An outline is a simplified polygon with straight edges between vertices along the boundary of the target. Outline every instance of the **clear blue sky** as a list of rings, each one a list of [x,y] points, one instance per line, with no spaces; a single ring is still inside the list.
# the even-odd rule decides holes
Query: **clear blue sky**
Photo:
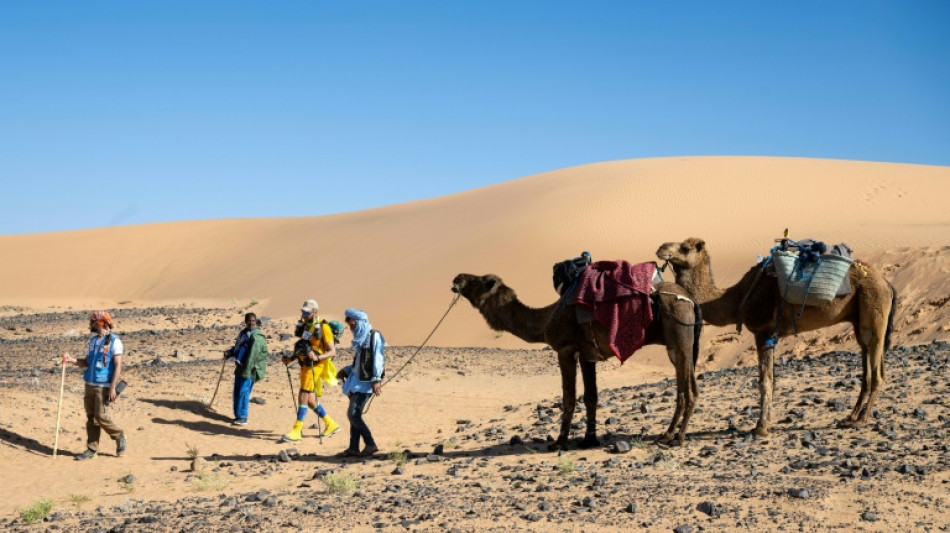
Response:
[[[814,157],[950,165],[950,1],[717,2],[391,1],[309,2],[14,2],[3,5],[0,21],[0,235],[190,219],[322,215],[444,195],[564,167],[609,160],[678,155],[754,155]]]

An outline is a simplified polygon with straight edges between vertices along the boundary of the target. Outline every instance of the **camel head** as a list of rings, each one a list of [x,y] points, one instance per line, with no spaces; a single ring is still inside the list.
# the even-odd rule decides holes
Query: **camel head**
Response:
[[[657,257],[663,261],[667,261],[677,270],[688,270],[703,262],[708,262],[708,253],[704,240],[697,238],[689,238],[681,242],[669,242],[665,243],[659,247],[656,253]]]
[[[457,293],[469,300],[472,305],[477,308],[481,308],[490,300],[497,300],[499,296],[510,293],[513,297],[513,291],[504,284],[502,280],[498,276],[491,274],[480,276],[462,273],[456,276],[453,281],[452,291]]]

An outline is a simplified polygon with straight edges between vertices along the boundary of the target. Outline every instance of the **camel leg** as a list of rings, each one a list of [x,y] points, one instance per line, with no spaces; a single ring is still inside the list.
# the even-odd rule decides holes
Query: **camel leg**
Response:
[[[861,391],[851,414],[840,424],[844,427],[858,427],[866,425],[878,397],[884,378],[883,360],[884,354],[884,340],[886,333],[886,318],[889,310],[880,311],[868,310],[860,314],[862,318],[856,332],[856,336],[861,347],[863,370]]]
[[[676,380],[675,385],[677,390],[676,399],[676,404],[670,425],[665,433],[660,437],[659,442],[664,443],[668,443],[673,440],[676,428],[685,410],[687,390],[688,385],[683,372],[682,361],[678,359],[675,349],[668,346],[667,349],[668,355],[675,368]]]
[[[876,335],[869,347],[868,354],[868,370],[870,374],[869,387],[869,391],[866,403],[859,414],[856,422],[856,426],[862,426],[867,424],[884,382],[884,368],[883,364],[884,354],[884,347],[883,334],[880,338]]]
[[[584,384],[584,400],[587,419],[585,436],[581,444],[581,448],[591,448],[601,445],[596,433],[596,415],[598,403],[598,392],[596,376],[596,363],[590,361],[582,360],[580,364],[581,371]]]
[[[558,438],[550,448],[552,451],[568,449],[568,442],[571,425],[577,401],[576,388],[577,358],[573,347],[559,349],[558,360],[562,382],[562,416],[561,429]]]
[[[678,439],[680,445],[685,443],[687,429],[689,421],[697,404],[698,394],[698,387],[695,375],[695,369],[691,357],[691,350],[686,350],[681,354],[684,368],[684,378],[685,404]]]
[[[698,387],[695,375],[695,370],[690,362],[689,368],[687,373],[689,384],[687,391],[685,412],[684,412],[678,439],[681,445],[685,443],[687,429],[689,421],[697,404],[698,394]]]
[[[774,388],[774,358],[775,348],[766,347],[766,341],[771,334],[768,332],[755,332],[758,361],[760,401],[760,417],[754,432],[756,436],[763,437],[768,436],[770,432],[772,419],[771,412]]]
[[[867,401],[870,385],[871,374],[869,357],[870,351],[869,347],[870,343],[870,332],[861,329],[859,324],[855,324],[855,333],[856,339],[860,347],[862,355],[862,375],[860,392],[851,413],[838,424],[842,427],[855,427],[860,414]]]

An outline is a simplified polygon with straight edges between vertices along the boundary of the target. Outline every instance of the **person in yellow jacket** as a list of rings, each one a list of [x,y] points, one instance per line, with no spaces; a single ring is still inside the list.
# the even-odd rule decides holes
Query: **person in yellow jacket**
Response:
[[[332,359],[337,354],[334,340],[334,336],[329,324],[317,316],[318,306],[314,299],[304,301],[301,311],[301,317],[295,329],[295,336],[300,337],[294,349],[294,357],[281,359],[285,366],[296,358],[300,366],[300,377],[299,406],[295,423],[291,432],[282,437],[283,442],[301,441],[303,422],[309,408],[314,410],[324,423],[322,437],[329,437],[340,431],[340,427],[326,412],[317,399],[322,396],[323,384],[330,386],[337,386],[336,369]]]

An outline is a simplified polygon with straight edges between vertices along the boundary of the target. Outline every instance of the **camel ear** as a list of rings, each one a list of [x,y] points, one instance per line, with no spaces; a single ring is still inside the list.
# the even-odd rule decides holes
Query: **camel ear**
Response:
[[[491,277],[487,279],[486,283],[485,288],[487,292],[491,292],[496,286],[498,281],[495,277]]]
[[[705,246],[705,242],[701,239],[697,239],[695,243],[695,249],[697,252],[703,250]]]

